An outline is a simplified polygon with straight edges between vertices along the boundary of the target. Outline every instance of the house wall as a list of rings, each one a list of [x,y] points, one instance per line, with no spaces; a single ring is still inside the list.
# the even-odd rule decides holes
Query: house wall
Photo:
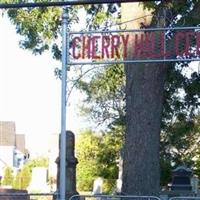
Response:
[[[2,163],[4,163],[9,166],[12,167],[14,162],[14,146],[0,146],[0,158]]]

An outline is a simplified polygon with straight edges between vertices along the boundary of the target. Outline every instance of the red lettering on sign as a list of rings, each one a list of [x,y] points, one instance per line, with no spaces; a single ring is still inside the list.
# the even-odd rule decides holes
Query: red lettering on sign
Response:
[[[158,57],[158,58],[165,57],[169,54],[166,52],[166,44],[165,37],[165,33],[161,32],[163,33],[159,33],[158,39],[159,41],[159,46],[157,50],[156,49]]]
[[[165,58],[170,57],[171,53],[172,52],[167,52],[167,45],[166,41],[165,34],[164,32],[160,33],[159,32],[158,40],[160,44],[159,48],[157,50],[157,58],[161,58],[163,57]]]
[[[160,34],[161,48],[160,46],[161,57],[162,55],[165,59],[166,58],[170,57],[172,52],[168,52],[167,49],[167,43],[165,33],[164,32]]]
[[[192,53],[190,51],[191,43],[192,35],[194,39],[194,34],[196,33],[192,32],[185,32],[185,39],[186,39],[185,44],[185,48],[184,52],[185,50],[185,55],[192,55]]]
[[[90,46],[91,40],[90,36],[83,36],[82,51],[82,57],[83,59],[88,58],[88,60],[91,56],[91,51]]]
[[[139,39],[139,35],[137,34],[135,34],[135,38],[134,49],[135,50],[134,55],[137,59],[138,58],[142,57],[142,51],[145,47],[144,40],[144,35],[142,34],[140,34],[140,38],[142,39]]]
[[[196,45],[197,47],[196,46],[197,50],[197,54],[200,55],[200,32],[197,32],[196,35]]]
[[[78,59],[82,56],[81,55],[79,51],[77,53],[76,51],[76,47],[79,45],[77,44],[81,42],[81,38],[79,37],[75,37],[74,39],[73,37],[72,46],[72,54],[74,59]]]
[[[98,39],[100,39],[100,36],[93,36],[92,39],[92,47],[91,45],[92,51],[92,59],[100,59],[100,56],[96,54],[98,49]]]
[[[126,34],[119,34],[117,33],[113,35],[107,33],[98,35],[97,33],[93,36],[86,34],[80,34],[72,39],[72,48],[70,49],[72,58],[78,60],[83,59],[91,59],[95,60],[104,59],[126,59],[128,56],[128,52],[132,55],[130,59],[146,59],[144,60],[153,59],[159,59],[161,60],[166,59],[170,59],[174,58],[178,56],[189,56],[191,57],[196,55],[200,56],[200,32],[190,31],[175,31],[172,36],[169,40],[169,44],[166,39],[165,32],[158,31],[160,32],[153,31],[149,32],[145,31],[143,32],[134,33]]]
[[[151,33],[145,33],[144,37],[145,39],[145,49],[144,49],[145,51],[145,55],[148,57],[154,57],[156,55],[155,48],[155,33],[153,32]]]
[[[176,55],[179,56],[183,55],[184,54],[184,50],[181,51],[180,48],[180,44],[183,44],[183,42],[185,38],[185,34],[183,32],[179,32],[175,34],[175,45]]]
[[[120,43],[120,39],[119,35],[112,35],[111,40],[111,58],[115,58],[115,56],[118,58],[120,58],[119,49]]]
[[[110,36],[102,36],[102,59],[104,59],[106,55],[107,58],[109,58],[109,54],[110,40]]]
[[[127,52],[128,46],[127,46],[129,38],[129,36],[127,33],[126,37],[123,35],[121,35],[123,47],[123,57],[126,58],[127,58]]]

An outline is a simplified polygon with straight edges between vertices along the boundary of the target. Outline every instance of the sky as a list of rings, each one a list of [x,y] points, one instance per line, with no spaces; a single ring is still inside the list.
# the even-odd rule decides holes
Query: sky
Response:
[[[51,134],[60,132],[61,128],[60,115],[61,117],[61,81],[54,76],[54,68],[61,68],[61,63],[52,59],[51,54],[47,52],[42,55],[36,56],[27,50],[20,49],[18,44],[21,37],[15,33],[15,27],[11,24],[7,18],[0,15],[0,121],[15,121],[16,125],[16,134],[26,134],[27,147],[33,151],[37,152],[46,147],[47,143],[46,138]],[[80,102],[78,93],[75,90],[70,97],[70,102],[67,108],[67,129],[76,132],[82,127],[84,126],[82,120],[79,116],[77,106]]]

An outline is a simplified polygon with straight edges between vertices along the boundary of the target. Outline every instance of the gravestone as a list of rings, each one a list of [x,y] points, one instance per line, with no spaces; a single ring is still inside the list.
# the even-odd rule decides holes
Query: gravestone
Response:
[[[115,193],[117,194],[121,194],[122,184],[122,177],[123,173],[122,175],[123,171],[123,164],[122,153],[120,153],[120,156],[118,162],[118,171],[119,169],[118,174],[118,178],[116,184],[116,189]]]
[[[44,192],[49,192],[48,189],[49,189],[47,185],[47,168],[43,167],[34,167],[32,170],[32,176],[30,184],[28,188],[29,192],[38,191],[36,192],[41,192],[46,193]]]
[[[72,196],[78,194],[76,190],[76,166],[78,163],[78,161],[76,157],[75,156],[74,150],[75,148],[75,142],[74,133],[70,131],[66,131],[66,169],[66,199],[68,199]],[[60,160],[59,156],[56,160],[57,168],[57,191],[59,190],[59,186],[60,164]],[[60,148],[60,136],[59,138],[59,150]]]
[[[186,191],[190,191],[192,190],[191,179],[192,174],[192,170],[183,166],[180,166],[178,167],[174,170],[172,172],[172,181],[171,190],[178,191],[176,190]]]
[[[192,190],[196,196],[199,192],[199,180],[197,176],[193,176],[191,179]]]
[[[93,190],[92,194],[95,195],[102,194],[103,190],[103,179],[99,177],[100,178],[95,179],[93,185]]]

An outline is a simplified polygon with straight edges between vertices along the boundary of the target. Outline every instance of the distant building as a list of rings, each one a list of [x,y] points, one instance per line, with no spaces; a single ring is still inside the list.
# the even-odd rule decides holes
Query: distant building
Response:
[[[59,134],[51,134],[48,138],[48,153],[49,165],[48,172],[50,188],[50,192],[52,192],[56,191],[57,170],[57,166],[56,162],[55,162],[59,155]]]
[[[14,144],[15,142],[15,134],[16,130],[15,127],[15,123],[13,122],[0,121],[0,146],[10,146]]]
[[[4,175],[3,174],[3,171],[6,166],[8,166],[14,169],[19,169],[25,162],[28,158],[28,152],[25,148],[25,135],[21,134],[16,134],[15,122],[7,121],[0,121],[0,176]]]
[[[57,158],[59,155],[59,134],[51,134],[48,139],[48,155],[49,163],[49,167],[48,172],[49,170],[49,176],[56,178],[57,176],[57,166],[56,162],[55,162]]]
[[[16,149],[17,149],[21,152],[25,154],[27,150],[25,148],[25,135],[23,134],[16,134],[16,141],[15,139],[16,145]]]

